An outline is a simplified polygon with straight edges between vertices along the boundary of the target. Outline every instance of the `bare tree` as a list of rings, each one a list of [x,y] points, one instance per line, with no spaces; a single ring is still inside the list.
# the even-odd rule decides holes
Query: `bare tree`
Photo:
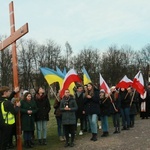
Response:
[[[37,44],[36,42],[32,40],[24,41],[22,40],[20,43],[19,49],[20,47],[19,56],[19,69],[20,79],[21,83],[20,81],[20,86],[24,88],[25,89],[35,88],[34,87],[34,80],[33,76],[35,69],[34,69],[36,65],[36,61],[35,63],[34,59],[36,56],[36,52]]]
[[[12,61],[11,57],[12,57],[10,52],[9,49],[9,48],[4,49],[6,50],[1,51],[0,56],[1,57],[0,62],[0,71],[1,81],[1,85],[13,86],[12,85],[13,82],[12,77]]]

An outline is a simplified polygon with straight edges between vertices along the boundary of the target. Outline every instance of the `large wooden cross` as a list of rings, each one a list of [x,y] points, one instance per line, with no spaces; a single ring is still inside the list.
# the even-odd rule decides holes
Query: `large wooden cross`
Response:
[[[12,44],[12,57],[13,73],[13,77],[14,87],[19,87],[18,78],[18,62],[16,48],[16,41],[20,38],[27,33],[28,33],[28,23],[27,23],[20,28],[16,31],[15,30],[15,25],[14,12],[14,8],[13,3],[12,1],[9,5],[10,24],[10,28],[11,34],[10,36],[0,43],[0,50],[4,50],[7,47]],[[21,134],[21,130],[20,115],[20,111],[17,116],[17,120],[16,125],[17,123],[17,150],[22,150],[22,145]],[[19,99],[19,94],[17,96]]]

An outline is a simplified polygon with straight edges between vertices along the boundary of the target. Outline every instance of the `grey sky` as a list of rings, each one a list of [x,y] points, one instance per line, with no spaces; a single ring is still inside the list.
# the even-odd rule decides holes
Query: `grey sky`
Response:
[[[136,50],[140,49],[150,42],[150,2],[149,0],[14,0],[16,30],[20,27],[27,22],[29,23],[29,33],[23,37],[26,39],[30,39],[31,38],[38,41],[40,43],[44,43],[48,39],[54,40],[57,43],[64,48],[66,41],[67,41],[71,44],[73,51],[79,51],[85,47],[90,47],[97,48],[103,50],[116,43],[119,46],[125,45],[129,45]],[[1,35],[5,34],[8,35],[10,34],[9,23],[9,6],[10,0],[2,0],[0,8],[0,32]]]

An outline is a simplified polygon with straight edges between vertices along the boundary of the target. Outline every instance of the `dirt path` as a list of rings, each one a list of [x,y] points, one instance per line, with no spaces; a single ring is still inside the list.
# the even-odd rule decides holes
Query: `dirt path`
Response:
[[[121,131],[121,133],[119,134],[113,134],[113,129],[110,129],[110,133],[109,137],[105,137],[105,138],[100,137],[101,131],[99,131],[98,141],[95,142],[91,141],[90,142],[91,135],[92,134],[88,133],[81,138],[76,137],[75,146],[72,148],[68,147],[66,148],[62,147],[64,146],[57,148],[63,150],[63,149],[70,150],[110,150],[150,150],[150,119],[140,120],[140,119],[135,121],[135,127],[130,129],[130,130],[125,131]]]

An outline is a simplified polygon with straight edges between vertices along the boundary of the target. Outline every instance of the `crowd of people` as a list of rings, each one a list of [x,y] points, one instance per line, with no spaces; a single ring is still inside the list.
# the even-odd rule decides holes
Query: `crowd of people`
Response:
[[[70,94],[68,89],[65,90],[65,94],[63,99],[56,99],[54,105],[56,118],[57,120],[58,135],[60,136],[60,140],[62,141],[66,140],[65,147],[71,146],[72,148],[74,145],[74,138],[76,134],[82,135],[86,132],[90,132],[92,134],[90,140],[93,141],[97,141],[98,137],[98,126],[101,126],[102,132],[101,137],[105,137],[109,136],[109,123],[108,118],[112,117],[113,127],[114,125],[114,130],[113,134],[119,134],[123,130],[129,130],[134,127],[135,123],[135,117],[139,112],[141,119],[148,119],[150,116],[150,83],[148,83],[148,87],[144,89],[145,91],[144,95],[141,95],[135,91],[132,87],[116,89],[115,85],[111,87],[111,93],[109,94],[103,89],[100,90],[93,85],[92,83],[88,83],[88,84],[84,86],[78,84],[74,96]],[[78,123],[80,123],[79,134],[77,129]],[[56,113],[59,109],[59,117]],[[101,123],[101,125],[98,125],[99,120]],[[58,116],[60,121],[58,123]],[[70,135],[70,141],[69,138],[69,133]]]
[[[57,125],[57,133],[60,141],[65,141],[65,147],[73,147],[74,145],[75,136],[78,134],[82,136],[86,131],[91,133],[90,141],[98,141],[98,128],[101,127],[102,133],[101,137],[105,137],[109,136],[109,123],[108,118],[112,116],[112,120],[114,128],[114,134],[119,134],[123,130],[129,130],[134,127],[135,117],[139,111],[141,119],[148,119],[150,116],[150,82],[145,90],[144,96],[139,94],[134,90],[130,87],[126,89],[122,88],[118,89],[114,86],[111,87],[111,93],[108,94],[104,89],[100,89],[95,87],[91,82],[86,85],[76,85],[75,95],[71,95],[69,89],[66,89],[63,97],[61,99],[59,96],[59,91],[53,106],[55,110],[54,113],[56,119]],[[13,92],[10,92],[10,88],[6,86],[1,86],[0,91],[0,150],[6,150],[10,148],[14,147],[13,142],[13,135],[16,139],[16,115],[20,110],[21,124],[21,128],[23,135],[23,142],[25,148],[34,148],[34,139],[37,138],[37,140],[39,145],[47,145],[47,123],[49,120],[49,115],[51,108],[48,96],[43,88],[39,87],[33,97],[29,91],[25,90],[20,101],[15,98],[15,94],[19,93],[19,88],[15,88]],[[80,123],[80,127],[78,129],[78,123]],[[36,131],[36,138],[35,136],[35,130]]]

